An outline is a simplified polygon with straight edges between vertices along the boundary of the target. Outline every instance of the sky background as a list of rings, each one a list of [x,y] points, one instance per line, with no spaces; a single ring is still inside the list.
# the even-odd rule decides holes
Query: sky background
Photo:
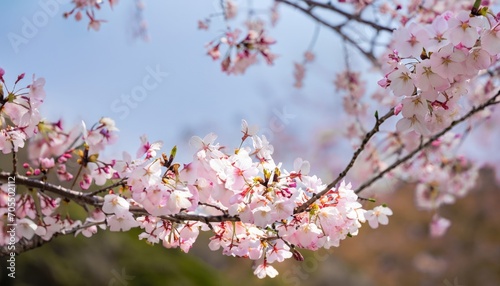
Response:
[[[244,76],[228,76],[220,71],[220,64],[206,55],[205,44],[220,35],[226,26],[220,17],[212,18],[210,31],[197,30],[197,21],[220,11],[219,1],[145,1],[144,19],[148,22],[148,31],[151,39],[148,43],[132,37],[131,27],[135,10],[133,1],[122,1],[111,11],[108,5],[96,13],[98,19],[106,19],[99,32],[88,30],[86,16],[80,22],[62,17],[62,13],[71,9],[70,1],[43,0],[39,2],[31,1],[9,1],[2,4],[0,33],[4,40],[0,42],[0,65],[6,72],[6,83],[13,83],[18,74],[25,72],[27,76],[23,83],[28,84],[32,74],[46,79],[47,98],[42,108],[44,116],[52,120],[63,118],[67,128],[83,120],[89,126],[104,116],[114,118],[120,131],[120,140],[111,151],[114,156],[125,150],[135,153],[141,134],[147,134],[150,140],[163,140],[167,150],[177,143],[181,162],[190,159],[193,150],[189,149],[187,142],[191,135],[203,136],[212,131],[220,135],[219,140],[223,145],[234,147],[239,143],[241,118],[259,126],[273,139],[268,127],[275,111],[291,113],[296,116],[286,124],[286,132],[306,138],[319,126],[332,124],[316,114],[340,112],[340,97],[335,97],[333,82],[335,72],[343,69],[344,63],[334,62],[341,50],[340,43],[329,31],[321,30],[314,51],[321,56],[309,70],[306,89],[298,90],[293,87],[293,61],[300,61],[311,40],[315,24],[296,11],[282,6],[279,24],[268,33],[278,40],[271,50],[280,56],[272,67],[262,62],[249,68]],[[148,93],[144,101],[138,103],[127,116],[112,104],[119,104],[123,95],[129,95],[134,88],[142,85],[143,78],[148,75],[148,68],[168,73],[167,77]],[[26,37],[26,22],[34,23],[40,14],[47,15],[40,3],[55,3],[53,16],[49,15],[47,24],[35,26],[37,31]],[[247,1],[236,1],[243,16],[230,23],[234,26],[241,26],[245,19]],[[28,42],[16,45],[12,43],[12,34],[25,37]],[[269,8],[271,1],[256,1],[263,8]],[[263,14],[261,18],[269,23],[269,15]],[[257,5],[256,11],[263,11]]]
[[[150,141],[163,140],[165,153],[177,144],[178,150],[177,162],[188,163],[194,151],[187,143],[193,134],[202,137],[212,131],[219,135],[218,142],[231,149],[239,146],[241,120],[245,119],[252,125],[257,125],[275,147],[275,160],[289,166],[297,156],[312,161],[312,169],[326,180],[347,163],[352,150],[342,134],[345,128],[341,94],[335,90],[333,83],[336,73],[344,71],[346,58],[352,70],[364,73],[363,78],[370,84],[369,89],[379,88],[375,83],[381,76],[376,74],[366,75],[369,67],[360,55],[350,47],[345,55],[340,38],[322,27],[313,50],[317,59],[308,66],[304,88],[299,90],[293,87],[293,62],[301,62],[316,29],[315,23],[294,9],[282,5],[279,9],[281,19],[267,33],[278,41],[270,50],[279,55],[273,66],[269,66],[262,60],[248,69],[244,75],[228,76],[220,70],[220,61],[214,62],[206,53],[205,45],[222,34],[226,26],[221,16],[212,18],[209,31],[197,30],[197,21],[221,12],[219,0],[145,1],[143,16],[147,22],[150,41],[146,42],[133,37],[131,28],[134,23],[135,1],[120,1],[112,11],[107,3],[101,10],[96,12],[97,18],[106,20],[99,32],[88,30],[86,16],[79,22],[61,16],[73,7],[68,0],[42,0],[38,1],[3,1],[0,12],[3,25],[0,25],[0,65],[6,72],[6,83],[10,88],[19,73],[27,73],[23,85],[30,84],[32,74],[46,79],[47,97],[41,113],[50,120],[62,119],[68,129],[83,120],[90,126],[104,116],[113,118],[120,130],[118,143],[106,151],[108,155],[121,157],[122,151],[136,153],[141,135],[147,134]],[[115,104],[122,106],[122,98],[141,86],[150,69],[169,73],[155,88],[147,91],[147,96],[125,115]],[[248,3],[252,3],[259,17],[269,24],[268,8],[273,4],[271,0],[251,1],[238,0],[239,18],[230,22],[230,26],[242,28],[247,14]],[[463,150],[473,157],[500,165],[500,161],[478,145],[492,149],[496,141],[486,141],[469,139]],[[326,153],[312,154],[325,130],[344,142],[331,148]],[[270,126],[278,119],[276,114],[290,113],[294,117],[283,123],[284,130],[271,130]],[[13,37],[25,37],[26,43],[13,44]],[[35,31],[26,35],[28,25],[35,25]],[[394,130],[394,121],[385,125],[386,130]],[[49,15],[45,10],[43,2],[51,7]],[[44,16],[47,20],[41,25],[36,25]]]

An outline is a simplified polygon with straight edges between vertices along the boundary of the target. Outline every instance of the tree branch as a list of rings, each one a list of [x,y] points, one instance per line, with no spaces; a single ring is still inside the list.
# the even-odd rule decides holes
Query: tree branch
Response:
[[[100,206],[103,202],[103,198],[99,196],[88,196],[88,194],[82,192],[76,191],[57,185],[41,181],[36,179],[32,179],[21,175],[15,175],[15,183],[21,185],[33,188],[37,188],[42,190],[47,191],[78,202],[88,204],[95,206]],[[12,174],[2,171],[0,174],[0,181],[8,182],[8,177],[12,177]]]
[[[478,106],[473,108],[465,115],[458,119],[453,121],[449,126],[431,137],[424,143],[405,156],[399,159],[378,174],[367,181],[358,187],[355,191],[357,195],[376,181],[382,178],[384,175],[410,159],[419,152],[424,149],[430,145],[436,140],[452,129],[456,125],[464,121],[476,113],[482,110],[491,105],[494,105],[500,103],[496,100],[500,95],[500,90],[494,96],[484,103]]]
[[[351,14],[339,9],[333,5],[329,2],[327,3],[323,3],[315,1],[307,0],[301,0],[304,2],[308,4],[309,6],[314,7],[319,7],[324,8],[328,10],[330,10],[343,16],[350,20],[353,20],[357,22],[362,23],[371,27],[378,31],[384,31],[392,33],[393,31],[392,29],[384,26],[382,26],[377,23],[366,20],[361,18],[360,14]],[[276,0],[279,2],[284,2],[282,3],[289,2],[286,0]]]
[[[13,253],[17,255],[32,249],[37,248],[51,241],[51,240],[46,241],[44,240],[39,236],[35,235],[32,239],[29,240],[25,238],[21,238],[15,245],[14,243],[15,249],[10,251],[9,246],[11,245],[7,244],[3,245],[0,249],[0,257],[4,257],[9,256]]]
[[[29,187],[42,189],[45,191],[53,193],[65,198],[96,207],[101,207],[104,201],[102,197],[65,188],[60,186],[19,175],[16,175],[16,184],[23,185]],[[194,214],[180,213],[167,216],[160,216],[160,218],[176,222],[189,221],[198,221],[206,223],[214,222],[233,221],[240,221],[239,216],[230,216],[226,214],[215,216],[206,216]],[[135,214],[142,215],[151,215],[144,209],[140,207],[131,207],[130,211]],[[9,172],[0,172],[0,181],[8,182],[8,177],[13,177]],[[110,186],[117,186],[116,183]],[[124,179],[119,182],[123,183]]]
[[[343,39],[351,44],[357,49],[368,59],[376,66],[380,66],[376,57],[372,54],[366,51],[359,46],[354,40],[343,33],[341,29],[343,25],[333,25],[325,21],[314,14],[312,12],[310,9],[306,9],[295,3],[293,3],[287,0],[275,0],[276,2],[280,2],[296,8],[309,16],[318,22],[322,24],[336,32]]]
[[[304,211],[313,203],[318,199],[325,194],[331,189],[335,187],[346,175],[353,166],[355,162],[371,138],[379,131],[379,127],[388,119],[394,115],[394,107],[382,117],[377,119],[373,128],[369,132],[365,134],[360,146],[358,148],[354,153],[350,161],[343,171],[339,174],[337,178],[332,182],[322,191],[314,195],[305,203],[295,209],[294,214],[299,213]]]

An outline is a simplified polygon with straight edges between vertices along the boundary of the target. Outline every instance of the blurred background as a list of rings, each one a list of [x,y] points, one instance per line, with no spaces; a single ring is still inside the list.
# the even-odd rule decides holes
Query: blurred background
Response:
[[[414,286],[500,286],[500,209],[498,205],[499,186],[495,182],[494,175],[490,169],[482,169],[480,182],[469,195],[455,204],[441,209],[440,214],[452,219],[452,225],[442,238],[430,238],[428,227],[432,214],[417,210],[413,202],[414,191],[411,185],[403,187],[397,192],[381,199],[389,204],[394,212],[389,224],[374,230],[365,225],[356,237],[342,241],[340,247],[316,252],[302,251],[305,259],[302,263],[291,259],[274,265],[280,274],[276,277],[260,280],[252,274],[252,261],[224,256],[218,251],[213,252],[207,247],[209,235],[201,234],[191,251],[186,255],[178,249],[167,249],[159,245],[151,246],[137,239],[140,231],[136,230],[125,233],[102,231],[91,238],[67,236],[55,238],[52,242],[16,257],[16,280],[7,277],[5,259],[0,259],[0,285],[130,285],[240,285],[323,285],[398,286],[403,285]]]
[[[147,21],[148,42],[134,35],[138,25],[136,1],[121,1],[112,11],[106,4],[96,17],[107,20],[98,32],[88,31],[86,18],[80,22],[62,17],[72,7],[68,1],[41,1],[2,1],[0,33],[4,37],[0,44],[0,65],[6,72],[6,84],[13,83],[18,74],[25,72],[28,84],[32,74],[46,78],[47,98],[41,111],[50,121],[63,118],[67,129],[83,120],[90,126],[104,116],[115,119],[121,139],[106,155],[120,157],[123,150],[133,153],[138,149],[140,136],[146,133],[151,141],[163,140],[167,151],[175,144],[179,147],[177,161],[189,163],[193,150],[186,144],[191,136],[214,132],[220,135],[219,142],[231,148],[239,144],[241,119],[245,119],[252,125],[259,125],[276,148],[276,160],[290,167],[295,157],[301,156],[312,161],[313,170],[328,181],[350,156],[349,142],[334,145],[347,148],[332,149],[332,137],[343,137],[341,97],[337,95],[333,83],[336,74],[346,67],[339,59],[347,57],[352,67],[359,71],[368,70],[368,66],[354,50],[345,55],[339,40],[329,32],[321,30],[314,48],[317,59],[309,68],[305,88],[298,90],[293,87],[293,62],[301,60],[313,37],[317,25],[292,9],[280,9],[280,21],[269,33],[279,41],[270,48],[280,56],[271,68],[263,62],[249,68],[244,76],[228,76],[220,71],[220,64],[206,55],[205,44],[221,34],[226,26],[221,17],[213,18],[209,32],[197,30],[197,21],[221,12],[219,0],[146,1],[141,17]],[[139,230],[123,233],[101,232],[89,239],[81,237],[60,237],[48,244],[17,257],[16,280],[6,279],[4,259],[0,260],[0,285],[368,285],[500,285],[500,211],[498,207],[499,189],[493,170],[484,168],[473,192],[453,205],[442,208],[441,215],[452,219],[452,226],[444,237],[436,239],[429,238],[428,225],[433,214],[420,211],[414,206],[412,185],[406,185],[377,199],[390,205],[394,212],[389,225],[375,230],[364,227],[356,238],[345,240],[340,248],[316,253],[304,252],[305,262],[290,261],[275,266],[281,274],[273,279],[258,280],[253,274],[251,261],[223,256],[218,252],[211,252],[207,246],[208,236],[201,236],[188,256],[178,250],[149,245],[137,239]],[[124,100],[152,70],[165,74],[143,100],[124,110]],[[42,3],[55,2],[54,15],[47,15],[47,22],[26,35],[26,26],[44,11]],[[268,8],[272,1],[254,1],[255,10]],[[271,122],[280,119],[284,129],[272,129]],[[26,40],[15,44],[12,40],[16,34]],[[243,12],[248,1],[236,1]],[[283,120],[283,114],[289,114],[288,120]]]

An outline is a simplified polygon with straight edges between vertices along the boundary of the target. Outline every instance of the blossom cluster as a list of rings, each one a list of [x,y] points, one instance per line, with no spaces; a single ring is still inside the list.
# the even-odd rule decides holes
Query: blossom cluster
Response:
[[[300,256],[296,248],[314,249],[335,247],[348,236],[357,235],[362,223],[368,221],[372,227],[388,223],[387,216],[392,215],[391,210],[383,205],[368,211],[363,208],[349,184],[343,183],[328,192],[304,212],[296,213],[296,208],[307,202],[311,196],[324,190],[325,186],[318,177],[309,175],[309,163],[299,158],[294,163],[294,169],[289,172],[281,168],[281,164],[276,164],[272,158],[273,148],[264,136],[257,136],[244,120],[242,126],[243,141],[248,138],[252,141],[250,146],[240,147],[232,154],[223,153],[223,147],[216,143],[216,135],[211,133],[203,138],[193,137],[190,143],[197,149],[192,162],[181,167],[177,164],[171,164],[171,156],[154,157],[161,146],[160,141],[150,144],[145,139],[134,160],[116,161],[115,168],[119,178],[126,178],[130,197],[111,194],[106,195],[103,210],[108,216],[107,220],[110,230],[128,230],[139,225],[144,231],[139,237],[151,243],[161,243],[166,247],[179,247],[186,252],[191,248],[200,231],[212,231],[214,235],[210,239],[209,248],[213,250],[222,249],[223,254],[262,261],[254,273],[259,277],[274,276],[278,273],[270,264],[276,261],[280,262],[287,258]],[[202,216],[198,221],[176,221],[165,218],[182,214]],[[209,217],[239,218],[235,221],[208,222]],[[139,206],[148,213],[137,217],[133,216]]]
[[[339,246],[340,240],[357,235],[363,222],[368,222],[372,228],[387,224],[392,211],[384,205],[366,211],[349,184],[343,182],[329,190],[317,176],[309,174],[310,166],[306,160],[296,159],[292,170],[288,171],[273,159],[274,148],[265,137],[257,135],[257,129],[243,120],[241,130],[243,134],[240,147],[229,153],[215,141],[217,136],[211,133],[203,138],[194,136],[189,143],[196,149],[192,162],[183,165],[174,162],[176,146],[169,155],[159,153],[163,142],[150,142],[144,135],[138,150],[134,156],[125,152],[122,158],[102,159],[104,149],[116,141],[118,130],[111,118],[103,118],[89,128],[84,123],[65,132],[62,122],[48,123],[42,120],[37,109],[44,99],[44,79],[34,79],[33,83],[22,89],[7,92],[7,96],[2,96],[1,116],[2,120],[0,143],[3,153],[19,152],[23,147],[29,150],[29,162],[23,162],[24,175],[33,180],[45,181],[54,173],[59,183],[72,182],[71,190],[55,192],[60,196],[52,196],[50,188],[29,191],[19,188],[15,197],[17,223],[20,227],[16,234],[16,242],[22,239],[31,239],[36,235],[47,241],[60,234],[73,233],[91,237],[99,228],[114,231],[126,231],[139,226],[143,231],[138,237],[152,244],[159,243],[168,248],[179,247],[185,252],[189,251],[201,231],[213,232],[209,245],[210,250],[222,249],[223,254],[261,261],[254,273],[261,278],[268,276],[273,277],[278,273],[271,264],[293,257],[298,260],[302,259],[298,248],[314,250]],[[75,220],[60,201],[73,200],[86,205],[87,217],[83,220]],[[0,216],[4,217],[8,210],[8,196],[7,184],[0,184]],[[9,243],[5,220],[0,220],[0,246]],[[310,201],[315,194],[320,194],[316,200]],[[297,211],[302,206],[306,207],[304,211]],[[20,75],[16,84],[25,76]],[[1,69],[2,83],[4,73]]]
[[[305,69],[306,64],[310,63],[314,61],[315,55],[310,51],[306,51],[304,54],[304,58],[302,62],[302,63],[295,62],[294,65],[294,78],[295,80],[294,87],[301,89],[303,85],[303,81],[305,77],[306,71],[306,67]]]
[[[14,85],[13,90],[6,90],[7,94],[4,93],[4,77],[5,71],[0,68],[0,150],[4,154],[10,154],[12,151],[17,152],[19,148],[23,148],[27,139],[33,136],[37,131],[41,116],[39,111],[39,107],[43,102],[45,98],[45,92],[43,88],[45,81],[43,78],[36,80],[34,76],[32,83],[22,88],[15,90],[19,82],[24,78],[25,74],[20,74],[17,78]]]
[[[81,21],[84,13],[89,20],[88,29],[92,29],[96,31],[99,31],[101,24],[106,20],[101,20],[96,18],[95,13],[96,10],[100,10],[102,6],[103,0],[72,0],[73,8],[69,11],[64,13],[64,17],[67,18],[74,14],[75,21]],[[120,0],[109,0],[107,1],[112,9]]]
[[[447,219],[440,216],[439,211],[440,207],[447,204],[453,204],[458,199],[463,197],[470,192],[475,185],[479,174],[479,167],[468,159],[462,156],[457,156],[454,152],[461,143],[463,139],[461,135],[451,132],[439,139],[434,141],[431,147],[426,152],[422,152],[417,160],[403,166],[393,173],[394,175],[404,180],[416,183],[415,196],[415,200],[416,206],[420,209],[436,213],[430,224],[430,232],[431,236],[442,236],[451,223]],[[412,148],[410,141],[416,139],[410,136],[404,139]]]
[[[454,13],[448,12],[438,16],[430,23],[418,23],[412,22],[394,31],[393,51],[386,58],[386,75],[379,83],[382,87],[389,88],[394,95],[403,97],[401,105],[396,108],[396,112],[401,112],[403,118],[398,121],[397,126],[398,131],[404,132],[413,130],[422,135],[428,135],[447,126],[460,112],[459,99],[463,96],[469,94],[469,80],[495,64],[500,50],[500,31],[497,18],[489,14],[481,15],[474,15],[469,11],[460,11]]]
[[[243,39],[240,39],[241,31],[238,29],[227,32],[220,38],[207,44],[208,54],[213,60],[218,60],[221,56],[220,49],[222,45],[227,45],[227,50],[224,55],[221,64],[222,71],[228,74],[243,74],[250,65],[257,63],[257,55],[261,55],[269,65],[273,64],[276,55],[270,51],[270,45],[274,44],[275,40],[267,36],[264,30],[259,31],[257,30],[249,29],[247,33]]]
[[[264,21],[258,17],[250,17],[257,13],[249,7],[249,18],[244,22],[247,33],[242,33],[242,30],[238,28],[231,28],[228,21],[236,18],[238,13],[238,5],[232,0],[220,1],[224,21],[227,25],[226,32],[209,42],[206,46],[208,50],[207,54],[214,60],[218,60],[222,58],[221,65],[221,70],[229,75],[232,74],[236,75],[240,74],[244,74],[248,67],[258,62],[259,55],[263,57],[265,61],[268,65],[272,65],[277,56],[271,52],[270,48],[276,41],[267,35]],[[221,14],[215,13],[203,20],[198,20],[198,28],[201,30],[208,30],[211,22],[211,18],[219,16]],[[274,25],[278,19],[277,6],[273,5],[270,10],[271,20],[271,24]],[[221,56],[221,50],[225,50],[223,56]]]

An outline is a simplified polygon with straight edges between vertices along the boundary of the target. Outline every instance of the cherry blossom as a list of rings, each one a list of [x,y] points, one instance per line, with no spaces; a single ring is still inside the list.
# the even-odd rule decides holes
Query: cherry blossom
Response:
[[[478,34],[477,28],[481,28],[485,22],[483,17],[470,17],[470,13],[466,11],[461,11],[453,17],[448,20],[449,26],[449,31],[450,41],[455,45],[461,44],[467,47],[473,47],[479,37],[479,32]]]
[[[123,198],[117,195],[113,194],[109,194],[104,197],[104,203],[102,209],[103,212],[109,214],[119,214],[128,212],[130,204]]]
[[[431,236],[435,237],[439,237],[444,235],[451,224],[451,223],[448,219],[441,217],[437,215],[434,215],[431,223],[430,224],[430,232]]]
[[[271,277],[269,278],[274,278],[277,274],[278,276],[278,271],[272,266],[264,262],[263,264],[258,265],[254,272],[254,273],[257,277],[261,279],[266,277],[267,276]]]
[[[421,29],[417,24],[413,23],[410,26],[399,29],[394,32],[395,41],[394,45],[398,52],[400,56],[405,57],[419,57],[425,44],[422,40],[430,38],[425,30]]]
[[[123,212],[121,213],[112,215],[107,217],[107,222],[110,231],[127,231],[131,229],[132,228],[139,226],[139,224],[135,219],[133,215],[129,212]]]
[[[391,209],[385,206],[378,206],[371,210],[367,211],[364,215],[369,224],[372,228],[378,228],[379,224],[386,225],[388,224],[388,216],[391,216],[393,213]]]
[[[404,64],[400,64],[396,70],[387,76],[387,78],[390,82],[390,87],[393,92],[395,96],[402,96],[404,95],[409,96],[413,95],[415,90],[415,86],[413,80],[414,75],[412,74]]]

